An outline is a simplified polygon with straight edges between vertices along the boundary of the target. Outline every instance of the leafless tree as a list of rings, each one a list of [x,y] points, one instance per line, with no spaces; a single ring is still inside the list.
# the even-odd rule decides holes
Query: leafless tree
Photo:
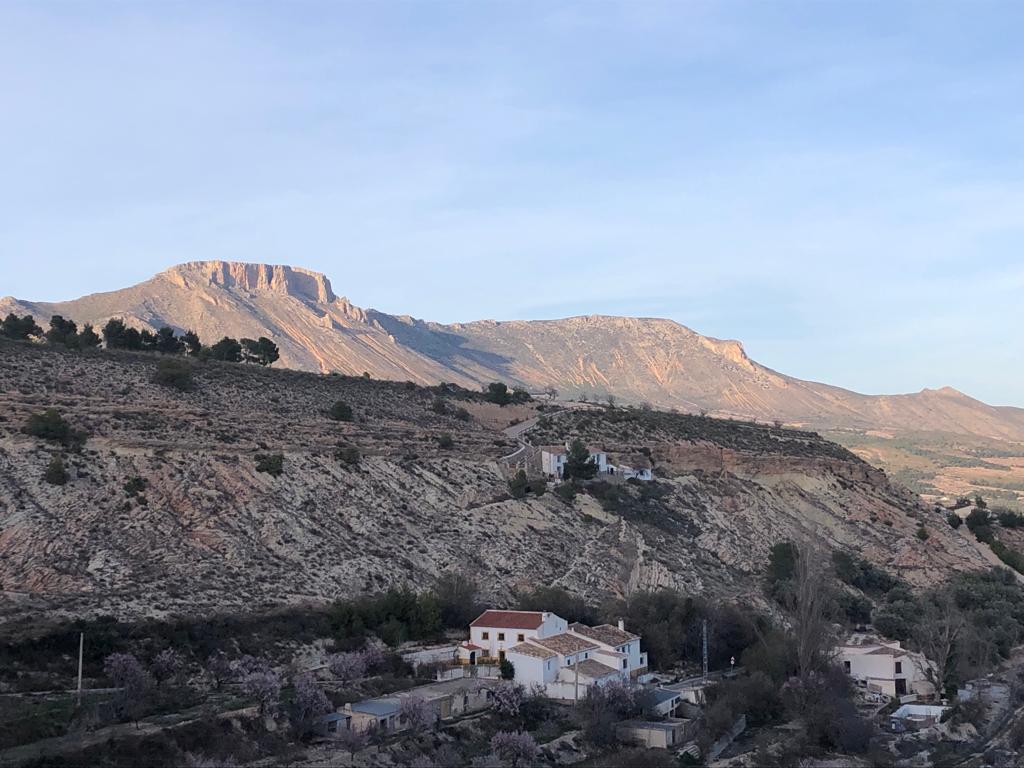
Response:
[[[415,735],[433,727],[437,720],[437,714],[433,706],[424,699],[417,696],[408,696],[401,699],[399,711],[401,717],[407,724],[410,731]]]
[[[104,664],[104,672],[118,690],[114,696],[114,706],[120,717],[132,720],[139,727],[139,718],[152,691],[153,679],[133,654],[115,653],[106,658]]]
[[[231,663],[226,655],[222,650],[208,656],[206,664],[206,672],[217,690],[221,689],[224,683],[230,680],[234,677],[234,673]]]
[[[914,638],[918,647],[931,663],[922,664],[922,673],[935,687],[937,694],[941,695],[956,657],[958,643],[965,630],[965,619],[951,598],[945,595],[937,595],[926,603],[915,627]]]
[[[798,549],[794,575],[794,629],[797,654],[799,682],[805,688],[812,675],[825,669],[831,660],[834,645],[825,616],[825,610],[828,591],[825,582],[825,570],[822,565],[822,553],[808,542]]]
[[[350,759],[350,763],[354,763],[355,754],[368,746],[370,740],[368,731],[362,730],[358,730],[350,727],[341,731],[337,738],[337,742],[343,749],[349,753]]]

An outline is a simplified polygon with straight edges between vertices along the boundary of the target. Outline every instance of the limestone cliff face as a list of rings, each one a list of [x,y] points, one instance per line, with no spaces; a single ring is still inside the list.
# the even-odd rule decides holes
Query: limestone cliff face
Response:
[[[329,281],[324,274],[303,269],[280,265],[253,264],[221,261],[198,261],[175,266],[160,274],[172,283],[186,290],[200,290],[207,286],[219,286],[226,289],[235,289],[252,293],[276,293],[314,302],[327,304],[336,300]]]
[[[503,603],[519,588],[556,583],[594,599],[660,586],[757,602],[768,549],[779,540],[814,538],[824,546],[852,549],[916,584],[927,584],[955,570],[986,566],[979,554],[915,499],[855,456],[811,433],[665,414],[615,413],[615,421],[587,411],[563,413],[538,428],[540,442],[580,435],[612,452],[649,451],[659,479],[643,493],[630,485],[628,502],[616,506],[584,494],[569,504],[553,494],[513,501],[499,457],[515,448],[490,423],[504,424],[505,410],[478,402],[457,400],[479,416],[468,422],[434,412],[435,391],[391,382],[210,363],[197,368],[195,390],[183,394],[151,383],[156,360],[146,355],[77,353],[0,341],[0,586],[4,599],[0,619],[107,613],[129,616],[255,608],[336,598],[403,584],[426,587],[441,570],[458,569],[475,576],[487,597]],[[71,451],[20,432],[28,415],[53,406],[89,438],[80,452]],[[43,482],[46,466],[56,454],[63,455],[71,480],[60,487]],[[284,456],[284,473],[277,477],[256,470],[257,455],[279,452]],[[331,422],[325,412],[339,398],[353,405],[354,422]],[[357,445],[364,456],[357,466],[338,458],[339,445]],[[924,543],[913,534],[923,521],[933,535]],[[454,436],[454,448],[438,448],[441,433]]]
[[[327,276],[295,267],[214,261],[180,264],[137,286],[56,304],[0,299],[0,312],[30,312],[45,324],[53,313],[101,325],[114,316],[151,329],[166,324],[195,330],[209,342],[224,336],[270,336],[281,347],[281,366],[306,370],[371,376],[426,384],[447,381],[474,388],[497,379],[536,390],[554,386],[563,396],[601,398],[614,395],[622,401],[642,402],[686,411],[791,423],[821,429],[930,431],[977,435],[995,439],[1024,441],[1024,409],[992,407],[947,388],[905,395],[869,396],[780,374],[750,359],[738,341],[709,338],[670,320],[593,316],[546,321],[484,321],[447,326],[360,308],[334,293]]]

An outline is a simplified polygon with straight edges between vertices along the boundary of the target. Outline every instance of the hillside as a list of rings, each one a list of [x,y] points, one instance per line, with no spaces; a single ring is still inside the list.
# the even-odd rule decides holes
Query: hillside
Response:
[[[634,409],[596,409],[547,414],[530,439],[546,442],[580,436],[616,454],[649,451],[658,480],[641,488],[599,489],[566,502],[553,493],[512,500],[499,458],[516,447],[497,427],[539,412],[531,405],[512,411],[484,403],[470,391],[216,363],[197,365],[194,390],[182,393],[151,382],[157,358],[142,353],[76,353],[41,345],[0,343],[0,576],[7,621],[48,610],[50,616],[108,613],[130,616],[260,607],[349,596],[395,584],[425,585],[445,569],[466,570],[478,579],[485,595],[501,603],[525,585],[556,583],[593,598],[668,584],[693,593],[760,598],[759,579],[772,543],[785,539],[819,537],[825,545],[849,548],[918,585],[985,564],[976,552],[906,491],[891,485],[882,472],[813,433]],[[53,407],[88,438],[79,452],[21,432],[29,415]],[[63,486],[43,482],[46,467],[54,454],[63,454],[72,478]],[[280,477],[256,471],[257,455],[280,453],[285,457]],[[332,422],[325,413],[338,398],[353,406],[354,422]],[[353,446],[363,455],[356,464],[339,449]],[[925,542],[914,536],[922,520],[932,535]],[[438,438],[448,432],[453,447],[441,449]],[[437,396],[447,402],[444,414],[435,412]]]
[[[892,396],[869,396],[780,374],[750,359],[739,342],[711,339],[670,320],[593,316],[544,321],[489,321],[444,325],[360,308],[335,294],[326,275],[292,267],[210,261],[177,265],[136,286],[61,303],[30,302],[0,298],[0,314],[32,312],[44,325],[53,313],[102,326],[110,317],[122,317],[138,326],[192,328],[204,339],[267,335],[281,347],[281,366],[319,372],[333,372],[431,384],[447,381],[474,388],[495,380],[520,384],[536,392],[552,386],[565,397],[604,399],[609,393],[628,403],[650,402],[661,407],[786,423],[818,429],[905,430],[967,434],[989,439],[1024,441],[1024,409],[990,406],[949,388]]]
[[[137,327],[195,329],[207,343],[223,337],[271,337],[281,349],[281,367],[415,382],[426,385],[449,381],[474,389],[498,379],[536,391],[556,389],[563,398],[606,399],[609,394],[626,403],[648,402],[664,409],[774,422],[825,431],[861,456],[892,473],[930,500],[979,493],[1013,506],[1024,507],[1024,409],[990,406],[950,388],[928,389],[914,394],[871,396],[783,375],[749,359],[740,343],[705,337],[671,320],[593,316],[544,321],[489,321],[443,325],[361,308],[336,295],[326,275],[292,267],[209,261],[177,265],[138,285],[67,302],[52,303],[0,298],[0,315],[31,313],[44,327],[53,313],[101,327],[110,317],[121,317]],[[984,456],[999,456],[1001,468],[988,461],[980,473],[963,469]]]

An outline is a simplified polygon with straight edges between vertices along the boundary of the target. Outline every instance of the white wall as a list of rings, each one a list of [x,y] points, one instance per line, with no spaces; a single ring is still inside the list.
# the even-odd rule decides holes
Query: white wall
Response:
[[[542,685],[547,681],[549,672],[546,672],[545,665],[546,660],[552,662],[550,666],[555,666],[556,659],[547,660],[512,651],[506,654],[507,660],[513,664],[515,673],[515,682],[528,687],[532,684]]]
[[[487,649],[486,655],[496,659],[500,650],[506,650],[528,638],[541,636],[538,630],[507,628],[481,627],[470,627],[470,642]],[[521,635],[524,640],[519,640]]]

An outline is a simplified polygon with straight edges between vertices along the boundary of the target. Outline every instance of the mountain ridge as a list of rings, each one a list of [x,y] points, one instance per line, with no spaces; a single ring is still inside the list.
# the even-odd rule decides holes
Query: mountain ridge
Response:
[[[326,273],[285,265],[207,260],[177,264],[136,285],[61,302],[32,302],[6,297],[0,300],[0,313],[31,313],[43,324],[53,313],[98,326],[117,316],[136,326],[194,328],[208,342],[224,336],[268,336],[281,347],[281,365],[303,370],[342,373],[433,384],[445,381],[475,388],[497,379],[538,391],[553,387],[565,396],[621,400],[735,418],[758,419],[826,429],[932,431],[1024,442],[1024,408],[991,406],[947,386],[906,394],[866,395],[829,384],[803,380],[778,372],[750,358],[740,340],[707,337],[673,320],[593,314],[549,320],[486,320],[445,324],[358,306],[336,294]]]

